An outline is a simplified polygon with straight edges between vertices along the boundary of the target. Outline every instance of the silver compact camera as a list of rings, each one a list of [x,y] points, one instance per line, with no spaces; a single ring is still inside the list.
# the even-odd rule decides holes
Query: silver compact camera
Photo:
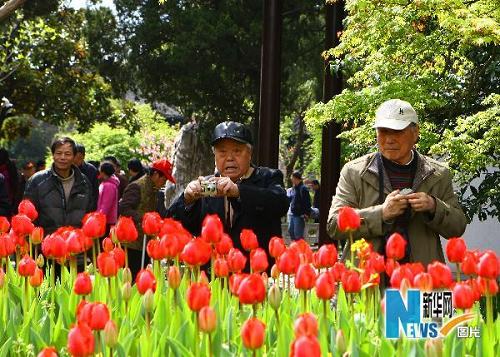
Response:
[[[408,195],[414,192],[411,188],[403,188],[399,193],[399,194],[404,195]]]
[[[216,181],[204,180],[200,180],[201,191],[201,195],[205,197],[212,197],[216,196],[217,192],[217,183]]]

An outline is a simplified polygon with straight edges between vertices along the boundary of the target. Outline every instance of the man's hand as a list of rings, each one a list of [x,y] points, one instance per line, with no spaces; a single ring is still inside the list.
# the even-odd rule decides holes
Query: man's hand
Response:
[[[204,179],[204,178],[200,176],[199,178],[190,182],[186,187],[184,191],[184,199],[186,204],[190,204],[202,197],[202,189],[200,183],[200,181]]]
[[[408,199],[407,201],[408,196],[402,195],[399,194],[399,190],[395,190],[388,195],[387,196],[383,204],[383,209],[382,216],[384,221],[390,221],[400,215],[404,213],[405,210],[408,205]]]
[[[239,197],[239,189],[237,185],[228,177],[218,177],[216,183],[217,181],[217,195],[219,196],[236,197],[234,198]]]
[[[418,192],[407,195],[408,201],[414,211],[419,212],[428,212],[434,215],[436,208],[436,203],[435,199],[431,196],[424,192]]]

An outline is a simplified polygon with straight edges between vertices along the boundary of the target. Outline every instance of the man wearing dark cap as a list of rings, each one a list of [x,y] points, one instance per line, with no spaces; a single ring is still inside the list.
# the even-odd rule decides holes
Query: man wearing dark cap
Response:
[[[290,201],[289,220],[288,230],[291,240],[298,240],[304,238],[305,220],[311,213],[311,201],[309,192],[307,188],[303,183],[302,176],[299,171],[294,171],[290,178],[292,182],[293,186],[287,190],[287,195]]]
[[[153,162],[148,174],[129,184],[124,191],[123,195],[119,202],[119,214],[125,216],[132,217],[139,233],[139,238],[143,238],[142,225],[142,218],[146,212],[156,211],[158,206],[158,190],[164,186],[167,180],[176,183],[172,175],[172,165],[167,159],[161,159]],[[144,245],[142,239],[139,239],[135,242],[130,244],[128,252],[129,256],[129,265],[134,277],[141,268],[141,262],[142,258],[141,253]]]
[[[280,170],[254,166],[251,162],[253,141],[250,131],[242,124],[230,121],[221,123],[214,130],[212,143],[216,170],[215,174],[193,180],[188,184],[183,193],[174,202],[169,209],[169,214],[181,221],[195,236],[200,234],[202,221],[207,214],[217,214],[225,225],[225,230],[231,237],[235,246],[241,249],[240,236],[242,229],[252,229],[257,236],[260,246],[267,251],[269,239],[273,236],[281,236],[281,217],[286,214],[288,207],[288,201],[283,185],[283,175]]]

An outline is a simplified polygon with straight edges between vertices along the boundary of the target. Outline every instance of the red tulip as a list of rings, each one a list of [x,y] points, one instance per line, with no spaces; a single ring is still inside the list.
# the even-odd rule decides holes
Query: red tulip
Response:
[[[253,272],[259,273],[266,270],[268,267],[268,261],[266,252],[261,248],[257,248],[253,250],[252,250],[250,254],[250,265]]]
[[[333,277],[336,282],[340,282],[342,278],[342,276],[346,270],[344,263],[340,262],[336,262],[331,270],[332,274]]]
[[[28,235],[32,233],[34,229],[34,226],[30,219],[26,215],[22,214],[20,214],[13,216],[11,220],[12,228],[12,229],[17,235],[22,236]]]
[[[71,231],[66,233],[66,241],[67,253],[71,255],[76,255],[82,253],[85,249],[85,240],[86,238],[84,233],[82,229],[75,229]]]
[[[100,237],[104,235],[106,231],[106,215],[101,212],[92,212],[87,214],[86,214],[82,220],[83,226],[82,224],[82,229],[85,235],[94,239]]]
[[[453,306],[458,309],[469,309],[473,306],[474,302],[474,295],[471,287],[466,283],[457,283],[453,289]]]
[[[283,238],[277,237],[272,237],[269,243],[268,247],[270,255],[276,259],[277,258],[285,251],[286,247]]]
[[[126,258],[125,255],[125,251],[121,248],[117,246],[110,252],[111,255],[114,259],[118,268],[122,268],[125,267]]]
[[[211,215],[207,215],[204,219],[202,223],[202,227],[201,236],[206,242],[213,243],[218,243],[222,239],[223,231],[223,225],[218,215],[216,213]]]
[[[466,281],[468,283],[472,290],[474,298],[474,301],[479,301],[481,297],[481,290],[478,281],[479,278],[475,278],[477,279],[470,279]]]
[[[249,275],[241,281],[237,292],[240,302],[240,303],[253,305],[264,301],[266,296],[266,288],[262,279],[259,274],[254,273]]]
[[[217,325],[217,317],[214,309],[209,306],[203,306],[199,312],[198,318],[198,322],[200,330],[206,333],[210,333],[214,331]]]
[[[210,261],[212,252],[210,244],[204,240],[199,238],[192,239],[188,244],[186,244],[180,256],[181,259],[187,264],[193,266],[197,266],[205,264]]]
[[[118,267],[114,258],[111,254],[106,252],[103,252],[98,255],[97,260],[97,266],[100,274],[105,277],[109,277],[116,276],[116,275],[118,271]]]
[[[446,265],[437,261],[428,265],[427,272],[431,275],[433,282],[433,289],[447,288],[451,287],[453,281],[452,274],[450,268]]]
[[[152,292],[155,292],[156,288],[156,280],[154,274],[148,269],[141,269],[137,274],[136,279],[135,281],[138,292],[142,295],[144,295],[148,290],[152,290]]]
[[[73,290],[75,294],[80,295],[89,295],[92,291],[92,282],[90,277],[88,273],[84,272],[78,274],[75,280],[74,286]]]
[[[491,250],[488,250],[483,253],[479,259],[478,268],[478,275],[484,278],[492,279],[496,279],[499,273],[499,262],[495,252]]]
[[[9,228],[10,228],[10,224],[7,218],[3,216],[0,216],[0,234],[7,232],[8,232]]]
[[[148,235],[158,235],[162,226],[162,220],[158,212],[146,212],[144,215],[142,220],[142,224],[143,232]]]
[[[173,265],[174,266],[170,266],[168,273],[168,283],[170,288],[176,289],[180,286],[181,278],[180,272],[177,266]]]
[[[344,206],[339,209],[338,213],[337,224],[339,231],[343,232],[352,231],[359,229],[361,222],[359,214],[352,208],[348,206]]]
[[[496,279],[490,279],[479,276],[477,279],[478,287],[481,294],[481,295],[488,296],[495,296],[498,292],[498,285]]]
[[[299,255],[296,250],[288,248],[282,253],[277,262],[278,268],[282,273],[287,275],[291,275],[295,274],[300,264],[300,259]]]
[[[241,329],[241,337],[244,345],[247,349],[254,350],[259,349],[263,345],[265,337],[265,324],[261,321],[254,317],[246,320]]]
[[[235,248],[231,248],[228,255],[227,260],[230,271],[234,273],[237,272],[241,272],[245,267],[247,259],[239,249]]]
[[[160,240],[156,239],[151,239],[147,244],[147,254],[154,260],[159,260],[157,261],[164,259],[166,256],[166,252],[163,248],[160,243]]]
[[[322,300],[330,300],[335,294],[335,282],[331,274],[327,272],[320,274],[316,280],[316,295]]]
[[[295,250],[299,255],[300,262],[301,264],[310,263],[312,262],[312,258],[313,254],[309,244],[303,239],[298,239],[300,240],[293,241],[290,245],[289,249],[291,250]]]
[[[315,285],[316,279],[316,272],[313,267],[309,264],[302,264],[298,268],[294,282],[295,282],[295,287],[300,290],[308,290],[312,289]]]
[[[118,240],[123,243],[132,242],[136,241],[138,237],[138,232],[136,228],[133,220],[129,217],[120,216],[117,223],[115,227],[115,233]]]
[[[386,273],[389,277],[392,276],[394,270],[400,266],[400,265],[396,260],[389,258],[386,261],[385,269]]]
[[[36,220],[38,216],[38,213],[34,205],[31,201],[27,199],[24,199],[19,203],[18,208],[18,213],[26,216],[32,221]]]
[[[380,275],[371,268],[369,267],[368,267],[362,272],[361,277],[362,285],[366,284],[370,284],[379,285],[380,283]]]
[[[416,274],[422,273],[426,271],[425,268],[422,263],[418,262],[413,262],[415,263],[408,263],[406,264],[410,270],[413,276],[418,275]]]
[[[407,242],[399,233],[393,233],[387,241],[386,246],[386,257],[391,259],[398,260],[404,258],[405,254],[405,250]]]
[[[179,240],[176,235],[172,234],[166,234],[162,236],[161,237],[160,241],[161,249],[164,251],[166,258],[173,259],[177,257],[181,250],[181,248]]]
[[[465,241],[461,238],[453,238],[449,239],[446,245],[446,253],[449,261],[453,263],[461,263],[464,257],[467,248],[466,247]]]
[[[335,245],[331,244],[328,244],[321,246],[318,252],[318,264],[320,268],[328,268],[333,267],[337,260],[337,256],[338,254]]]
[[[430,292],[432,291],[433,285],[432,277],[429,273],[423,272],[416,275],[415,276],[413,280],[413,286],[417,288],[421,291]]]
[[[110,316],[108,308],[104,303],[95,302],[86,304],[81,308],[77,316],[78,321],[85,323],[93,330],[104,330],[106,323],[110,320]]]
[[[107,252],[111,252],[115,246],[115,245],[110,237],[107,237],[103,239],[102,244],[103,251]]]
[[[18,271],[19,275],[24,276],[24,277],[31,276],[35,273],[36,264],[35,262],[30,256],[26,255],[19,261]]]
[[[232,248],[233,248],[233,244],[232,240],[230,236],[224,233],[221,236],[221,240],[216,244],[215,245],[216,252],[221,255],[227,255]]]
[[[291,346],[290,357],[321,357],[321,350],[319,342],[316,336],[300,336],[293,341]]]
[[[294,327],[295,337],[306,336],[318,336],[318,323],[316,318],[314,314],[310,313],[304,313],[300,315],[297,318],[294,323]]]
[[[16,247],[9,234],[3,233],[1,234],[0,235],[0,258],[4,258],[9,256],[15,252]]]
[[[204,306],[208,306],[210,302],[211,292],[209,286],[203,283],[194,283],[187,289],[187,302],[189,307],[192,311],[197,312],[201,310]]]
[[[385,264],[383,255],[379,254],[376,252],[371,252],[367,263],[367,267],[368,267],[379,273],[385,272]]]
[[[65,257],[67,252],[66,242],[60,234],[54,233],[44,238],[42,242],[42,252],[45,257],[52,259],[61,259]]]
[[[34,274],[30,276],[29,280],[29,284],[33,287],[38,287],[43,283],[43,279],[44,275],[43,270],[37,267],[35,267]]]
[[[341,279],[343,288],[346,293],[355,293],[360,292],[361,288],[361,282],[360,277],[358,272],[354,270],[346,270]]]
[[[259,243],[258,242],[257,237],[254,232],[250,229],[243,229],[240,234],[240,239],[242,247],[247,251],[250,251],[259,247]]]
[[[410,268],[406,265],[402,265],[395,269],[394,270],[390,278],[390,283],[392,288],[400,289],[402,283],[406,278],[408,285],[412,283],[414,279],[414,277]]]
[[[460,267],[463,273],[467,275],[477,275],[479,259],[475,252],[470,251],[466,251]]]
[[[228,277],[229,275],[229,268],[228,264],[226,260],[222,258],[219,258],[215,260],[214,265],[214,270],[216,277]]]
[[[79,323],[71,329],[68,334],[68,338],[67,349],[73,356],[78,357],[86,357],[92,355],[94,352],[94,336],[91,330],[87,324],[83,323]]]
[[[57,350],[53,347],[46,347],[36,356],[39,357],[58,357]]]
[[[238,296],[238,292],[241,282],[249,275],[247,274],[240,273],[236,273],[231,275],[229,281],[229,285],[231,293],[235,296]]]
[[[41,243],[44,237],[44,231],[42,227],[35,227],[31,234],[31,242],[36,245]]]

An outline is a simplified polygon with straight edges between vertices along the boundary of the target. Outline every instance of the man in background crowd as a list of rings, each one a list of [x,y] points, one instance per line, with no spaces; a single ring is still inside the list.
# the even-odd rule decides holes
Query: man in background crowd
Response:
[[[78,167],[83,174],[88,178],[91,184],[92,188],[93,200],[97,205],[97,200],[99,192],[99,184],[98,177],[99,173],[97,169],[93,165],[86,162],[85,160],[86,150],[84,145],[76,143],[76,154],[74,158],[73,164]]]

